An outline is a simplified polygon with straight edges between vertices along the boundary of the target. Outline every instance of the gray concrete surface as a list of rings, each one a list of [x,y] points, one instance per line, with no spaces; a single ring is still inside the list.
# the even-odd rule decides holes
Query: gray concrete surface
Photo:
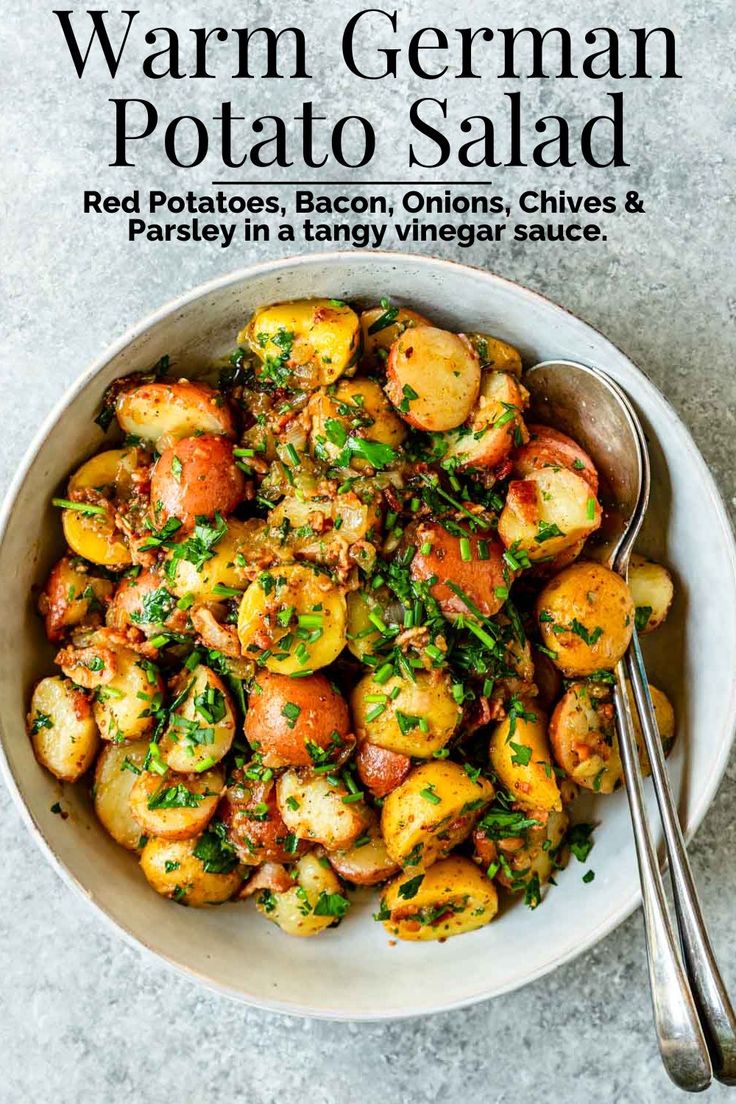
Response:
[[[524,990],[472,1009],[413,1022],[364,1026],[305,1022],[259,1013],[207,994],[120,944],[60,882],[33,845],[6,793],[0,790],[0,1101],[15,1104],[178,1100],[340,1104],[538,1102],[656,1104],[680,1098],[662,1073],[652,1035],[640,917],[634,916],[591,953]],[[679,31],[682,82],[626,82],[629,170],[497,171],[493,185],[511,193],[539,184],[580,192],[641,190],[648,213],[611,219],[607,241],[588,245],[497,244],[466,251],[438,246],[432,251],[483,265],[540,289],[599,327],[647,370],[689,425],[733,514],[736,498],[733,452],[736,387],[733,360],[736,290],[733,274],[733,72],[725,62],[734,43],[729,0],[558,3],[545,7],[544,20],[581,30],[607,23],[623,27],[668,22]],[[118,221],[80,215],[84,187],[205,188],[217,174],[208,168],[176,173],[152,150],[135,170],[107,169],[111,123],[109,95],[144,95],[142,78],[127,68],[113,90],[97,71],[77,82],[48,3],[33,1],[4,11],[0,35],[0,68],[5,78],[2,130],[2,325],[3,440],[0,481],[6,485],[42,417],[88,362],[129,325],[171,296],[218,273],[283,251],[277,243],[221,250],[217,245],[127,244]],[[331,19],[343,20],[358,7],[343,2],[234,5],[193,0],[178,5],[150,0],[139,20],[185,27],[207,24],[298,20],[315,47],[315,82],[181,82],[151,88],[163,112],[207,111],[220,98],[249,99],[247,113],[283,112],[309,96],[338,115],[367,104],[383,129],[376,174],[384,179],[407,175],[401,158],[406,136],[405,103],[412,96],[441,94],[412,78],[370,87],[348,79],[333,62],[337,43]],[[736,987],[735,758],[727,777],[690,850],[717,948],[731,984]],[[524,95],[537,115],[573,103],[574,112],[594,111],[601,92],[581,82],[525,82]],[[479,24],[483,6],[461,1],[448,22],[439,0],[401,4],[402,26]],[[496,85],[457,81],[444,85],[458,117],[494,106]],[[524,26],[526,5],[514,0],[483,15],[491,26]]]

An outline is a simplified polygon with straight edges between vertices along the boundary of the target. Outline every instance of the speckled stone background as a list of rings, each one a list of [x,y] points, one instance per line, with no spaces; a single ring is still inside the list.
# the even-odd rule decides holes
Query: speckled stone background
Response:
[[[33,845],[6,793],[0,789],[0,1100],[5,1104],[147,1101],[341,1104],[537,1102],[659,1104],[679,1097],[662,1072],[652,1033],[640,918],[637,914],[589,954],[522,991],[465,1011],[409,1022],[379,1025],[333,1025],[267,1015],[207,994],[121,944],[56,877]],[[260,247],[126,243],[122,224],[111,218],[81,216],[83,187],[203,189],[218,175],[215,165],[177,174],[166,165],[158,145],[145,147],[136,170],[110,170],[111,96],[151,95],[164,117],[185,112],[211,116],[214,104],[230,97],[249,115],[276,112],[289,116],[301,100],[311,98],[334,117],[363,108],[381,123],[377,177],[405,177],[406,101],[418,95],[450,96],[453,116],[499,111],[499,89],[493,80],[425,84],[403,72],[397,81],[365,84],[346,76],[336,63],[340,26],[358,6],[334,0],[278,4],[148,0],[140,25],[302,25],[310,41],[315,81],[145,81],[128,60],[114,86],[96,66],[80,83],[74,74],[49,2],[7,5],[0,29],[0,69],[6,77],[2,122],[2,326],[3,438],[0,478],[7,483],[42,418],[70,383],[113,337],[165,300],[213,275],[283,251],[277,243]],[[607,242],[582,245],[488,245],[468,251],[439,245],[432,251],[483,265],[546,292],[600,328],[648,371],[692,429],[732,511],[736,504],[734,331],[733,164],[733,11],[729,0],[565,2],[545,4],[544,25],[562,24],[578,34],[605,23],[622,28],[667,22],[678,30],[681,81],[626,81],[628,170],[496,171],[493,186],[511,193],[533,186],[603,193],[640,189],[647,214],[610,219]],[[690,850],[717,949],[731,986],[736,988],[735,759],[728,775]],[[426,24],[524,26],[529,5],[510,0],[501,8],[460,1],[448,22],[440,0],[400,4],[402,33]],[[522,85],[531,116],[558,110],[579,118],[596,111],[603,92],[588,82],[534,81]],[[131,63],[141,56],[140,34],[131,43]],[[295,166],[284,179],[304,175]]]

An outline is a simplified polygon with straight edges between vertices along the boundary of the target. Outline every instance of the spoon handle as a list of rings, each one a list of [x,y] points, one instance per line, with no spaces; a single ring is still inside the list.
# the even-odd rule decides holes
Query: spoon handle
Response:
[[[726,1085],[736,1085],[736,1018],[712,950],[702,913],[667,773],[662,746],[638,639],[635,632],[626,662],[640,720],[645,747],[650,761],[655,792],[662,822],[670,869],[670,875],[676,916],[685,966],[708,1042],[716,1078]]]
[[[616,712],[616,725],[640,875],[649,976],[655,1024],[662,1061],[671,1080],[683,1090],[693,1092],[703,1091],[711,1084],[712,1067],[697,1012],[680,957],[666,903],[662,879],[645,809],[641,770],[623,665],[621,661],[617,666],[614,693]]]

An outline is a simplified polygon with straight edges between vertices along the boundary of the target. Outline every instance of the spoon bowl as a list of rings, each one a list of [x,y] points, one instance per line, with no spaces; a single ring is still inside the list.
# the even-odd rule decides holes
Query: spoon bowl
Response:
[[[640,529],[649,500],[649,467],[646,450],[642,448],[638,420],[624,392],[604,373],[579,363],[561,360],[541,362],[525,373],[524,381],[531,398],[531,421],[549,425],[569,435],[587,451],[597,468],[600,482],[599,497],[604,510],[604,519],[600,530],[586,548],[586,554],[610,568],[615,568],[625,575],[630,552]]]

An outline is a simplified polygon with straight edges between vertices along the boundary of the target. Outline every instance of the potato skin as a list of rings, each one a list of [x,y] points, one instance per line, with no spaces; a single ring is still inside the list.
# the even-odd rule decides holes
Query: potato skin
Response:
[[[626,583],[619,575],[596,563],[578,562],[564,569],[544,587],[537,600],[536,613],[543,644],[556,654],[553,661],[566,677],[589,675],[600,669],[612,669],[627,650],[633,632],[635,611],[631,593]],[[583,627],[574,631],[575,625]]]
[[[291,863],[313,845],[308,841],[292,837],[278,809],[275,780],[261,781],[250,780],[240,771],[236,771],[234,779],[228,787],[218,807],[218,816],[226,826],[229,838],[243,863],[248,866],[256,866],[264,862],[275,863]]]
[[[311,766],[314,760],[308,748],[310,744],[319,749],[337,749],[349,733],[350,721],[347,704],[342,696],[324,675],[316,674],[298,679],[268,672],[260,672],[249,697],[249,706],[245,721],[245,735],[252,747],[258,750],[266,767]]]
[[[391,914],[384,921],[384,927],[389,934],[402,940],[417,941],[441,940],[478,929],[491,921],[498,911],[498,896],[494,885],[471,860],[456,855],[439,861],[421,875],[410,872],[399,875],[385,890],[382,897],[382,911]],[[421,879],[418,888],[413,888],[417,879]]]
[[[237,466],[233,454],[232,442],[221,436],[206,435],[183,439],[163,452],[154,467],[151,478],[151,501],[154,524],[160,528],[171,517],[181,520],[183,531],[192,531],[198,516],[213,518],[216,512],[225,517],[235,509],[245,496],[245,476]]]
[[[392,345],[388,356],[386,393],[403,418],[416,428],[434,432],[441,432],[455,428],[468,418],[478,396],[480,385],[480,365],[477,355],[467,341],[455,334],[432,327],[421,327],[404,332]],[[409,397],[416,392],[417,398]]]
[[[142,770],[149,748],[148,740],[141,740],[121,745],[105,744],[96,762],[93,796],[96,815],[106,830],[119,845],[130,851],[137,851],[142,834],[140,826],[133,816],[130,803],[130,794],[137,777]]]
[[[359,779],[375,798],[383,798],[404,781],[411,768],[411,758],[407,755],[395,752],[365,740],[359,744],[355,757],[356,766]]]
[[[132,814],[145,834],[168,840],[182,840],[197,836],[204,830],[214,814],[224,787],[224,776],[222,770],[217,767],[206,772],[186,776],[169,774],[163,777],[154,773],[141,773],[131,789],[130,800]],[[186,789],[190,794],[202,796],[194,806],[151,807],[151,802],[173,787]]]
[[[498,533],[506,548],[514,547],[526,552],[531,562],[553,558],[600,528],[602,511],[588,484],[578,473],[562,468],[543,467],[532,471],[522,480],[514,480],[509,485],[506,500],[499,519]]]
[[[34,689],[28,719],[28,728],[34,752],[39,762],[57,778],[64,781],[75,782],[90,768],[99,747],[99,734],[93,717],[90,698],[70,681],[57,676],[51,676],[41,680]]]
[[[242,876],[237,867],[228,873],[210,873],[205,870],[203,863],[194,853],[199,841],[198,837],[179,840],[155,838],[149,838],[143,849],[140,860],[141,868],[148,882],[156,892],[191,907],[200,907],[220,904],[232,897],[242,883]]]
[[[364,832],[370,820],[369,810],[362,801],[346,803],[342,800],[350,794],[342,782],[335,786],[322,774],[314,774],[294,769],[288,769],[279,777],[276,788],[279,812],[289,831],[299,838],[322,844],[326,851],[347,849]]]
[[[495,468],[507,458],[515,443],[526,440],[527,432],[522,415],[528,403],[528,392],[513,376],[505,372],[491,372],[482,373],[478,400],[464,427],[447,434],[448,450],[446,456],[457,459],[461,468]]]
[[[118,583],[107,611],[106,620],[108,627],[124,630],[134,627],[150,637],[160,633],[162,626],[173,631],[184,631],[187,623],[187,614],[176,607],[176,596],[169,590],[168,581],[155,571],[147,569],[134,578],[124,578]],[[155,615],[163,610],[166,614],[162,620],[157,620]],[[159,592],[154,599],[155,592]]]
[[[385,797],[381,818],[381,829],[389,856],[403,867],[425,868],[446,855],[460,842],[469,835],[482,809],[494,797],[494,788],[487,779],[480,777],[474,782],[461,765],[449,760],[424,763],[414,768],[405,781]]]
[[[73,557],[64,556],[52,569],[39,599],[39,611],[44,619],[47,638],[54,643],[61,641],[68,629],[83,623],[91,625],[99,623],[114,589],[114,584],[109,580],[94,576],[82,562]]]
[[[383,684],[376,683],[372,675],[368,674],[357,683],[351,694],[351,706],[357,737],[399,754],[428,759],[446,744],[456,730],[463,712],[452,696],[450,677],[439,672],[416,671],[414,683],[400,675],[393,676]],[[404,724],[403,731],[398,713],[405,717],[418,719],[419,723]],[[380,705],[385,706],[377,715],[373,715]]]
[[[400,868],[389,855],[376,818],[371,823],[361,838],[348,849],[324,853],[340,877],[355,885],[369,886],[377,884],[396,874]]]
[[[294,886],[286,891],[265,891],[256,896],[256,906],[263,915],[277,925],[287,934],[300,937],[315,936],[337,922],[334,916],[319,915],[314,911],[323,893],[328,895],[341,893],[342,885],[329,864],[322,865],[319,859],[312,851],[299,858],[294,869]]]
[[[431,595],[437,600],[444,615],[451,619],[460,615],[474,613],[448,584],[453,583],[463,591],[483,616],[493,616],[502,608],[505,599],[495,593],[498,588],[507,588],[513,575],[503,561],[504,546],[495,537],[472,534],[467,530],[465,537],[469,544],[471,558],[468,562],[462,558],[460,537],[450,533],[442,525],[432,523],[419,526],[416,536],[417,550],[410,567],[412,579],[423,581],[436,576],[438,581],[428,588]],[[429,552],[422,551],[429,544]]]
[[[196,432],[207,434],[220,434],[231,437],[235,435],[234,416],[218,391],[203,383],[181,379],[175,382],[156,381],[146,383],[121,392],[116,403],[117,420],[124,432],[156,445],[159,452],[163,452],[180,439],[190,437]]]
[[[638,634],[644,635],[655,630],[666,620],[674,595],[674,584],[670,572],[662,565],[634,553],[631,558],[628,576],[628,582],[637,612]]]
[[[264,362],[269,360],[281,362],[288,370],[293,382],[307,389],[332,384],[356,361],[360,348],[360,325],[358,317],[349,306],[327,299],[304,299],[267,306],[256,311],[245,328],[238,336],[238,344],[247,344]]]
[[[289,676],[329,665],[343,649],[346,639],[346,601],[343,591],[323,575],[302,564],[293,564],[275,568],[250,584],[241,601],[238,620],[238,634],[244,656],[257,659],[261,651],[269,650],[271,654],[265,660],[266,669]],[[304,643],[306,655],[300,659],[298,645],[293,644],[288,653],[279,653],[279,643],[288,633],[293,637],[293,625],[283,626],[277,618],[288,610],[293,610],[292,620],[298,616],[319,613],[322,619],[322,635],[317,641]]]
[[[534,703],[525,703],[526,717],[516,716],[509,715],[494,728],[490,738],[489,750],[491,765],[499,780],[519,804],[528,809],[539,808],[549,811],[559,811],[561,807],[560,791],[552,768],[551,755],[546,732],[546,717]]]
[[[551,427],[529,422],[527,426],[530,437],[529,441],[515,449],[512,454],[513,474],[518,478],[523,479],[533,471],[548,467],[559,467],[574,471],[584,479],[596,497],[598,489],[598,473],[590,456],[573,438]]]

